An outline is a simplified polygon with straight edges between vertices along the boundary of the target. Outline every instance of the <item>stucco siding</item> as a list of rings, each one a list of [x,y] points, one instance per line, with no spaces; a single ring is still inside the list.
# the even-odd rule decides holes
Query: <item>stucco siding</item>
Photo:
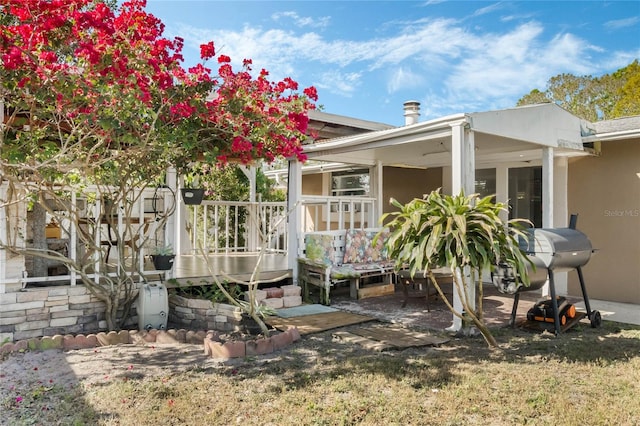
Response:
[[[569,163],[568,196],[569,211],[579,215],[577,228],[588,236],[597,251],[583,270],[589,298],[629,303],[640,304],[640,139],[602,142],[602,156],[574,159]],[[569,295],[582,296],[576,274],[569,273]]]
[[[384,167],[383,173],[384,177],[383,190],[383,199],[384,197],[383,210],[385,213],[397,210],[389,202],[390,198],[394,198],[401,203],[404,204],[410,201],[414,198],[421,198],[423,194],[428,193],[442,186],[442,168],[416,169],[392,167]]]
[[[302,175],[302,194],[307,195],[323,195],[322,180],[322,173],[318,173],[316,174]]]

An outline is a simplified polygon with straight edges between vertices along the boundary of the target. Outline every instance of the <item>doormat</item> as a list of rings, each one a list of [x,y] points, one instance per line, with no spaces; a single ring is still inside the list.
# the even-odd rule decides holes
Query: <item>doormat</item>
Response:
[[[405,328],[387,327],[367,327],[350,330],[350,333],[336,333],[336,337],[345,340],[350,340],[372,348],[378,350],[383,350],[388,348],[403,349],[411,347],[432,346],[439,346],[449,341],[449,339],[424,332],[414,331]],[[355,336],[353,337],[347,336],[350,334]]]
[[[276,329],[285,330],[291,327],[296,327],[301,335],[316,333],[336,328],[375,320],[375,318],[363,315],[350,313],[336,310],[335,312],[331,312],[307,315],[295,317],[287,318],[272,316],[267,318],[265,322]]]
[[[294,307],[277,309],[275,314],[279,317],[284,318],[289,318],[301,316],[317,314],[324,313],[334,312],[338,311],[338,309],[327,306],[319,304],[310,304],[306,305],[302,305]]]

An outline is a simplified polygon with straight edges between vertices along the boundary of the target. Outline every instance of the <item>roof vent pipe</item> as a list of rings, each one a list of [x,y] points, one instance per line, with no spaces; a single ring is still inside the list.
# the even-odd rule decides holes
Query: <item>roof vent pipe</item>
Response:
[[[413,100],[404,102],[404,109],[405,125],[411,125],[417,123],[420,115],[420,102]]]

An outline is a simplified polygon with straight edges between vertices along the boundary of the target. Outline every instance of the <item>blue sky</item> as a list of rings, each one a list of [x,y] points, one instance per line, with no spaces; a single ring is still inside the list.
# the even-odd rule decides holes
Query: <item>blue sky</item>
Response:
[[[210,40],[215,42],[217,53],[229,55],[236,67],[246,58],[252,59],[256,72],[265,67],[274,81],[289,76],[305,87],[313,85],[318,89],[320,103],[326,112],[397,125],[403,124],[402,103],[407,100],[421,101],[422,120],[462,112],[471,112],[512,107],[520,97],[535,88],[544,89],[549,78],[562,73],[597,76],[617,70],[640,58],[640,1],[634,1],[411,1],[216,1],[148,0],[147,10],[166,23],[165,35],[171,37],[179,35],[185,39],[185,63],[190,66],[198,61],[199,45]]]

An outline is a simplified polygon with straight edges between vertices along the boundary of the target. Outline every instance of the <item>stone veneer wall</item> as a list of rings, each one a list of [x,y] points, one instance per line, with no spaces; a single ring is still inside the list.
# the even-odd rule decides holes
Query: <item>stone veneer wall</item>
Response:
[[[233,305],[221,303],[213,303],[208,300],[187,298],[170,293],[168,300],[169,304],[169,312],[168,323],[169,327],[226,331],[241,331],[242,314],[240,309]],[[275,309],[302,305],[301,288],[295,285],[286,286],[269,288],[261,290],[256,290],[256,298],[257,302]],[[245,294],[246,301],[249,295]]]
[[[187,298],[173,294],[170,294],[168,298],[169,304],[169,314],[168,321],[169,327],[175,326],[179,328],[213,330],[224,331],[239,331],[242,318],[242,314],[239,308],[229,304],[215,303],[215,304],[208,300],[200,299]]]
[[[90,294],[86,287],[82,285],[74,286],[55,286],[23,289],[19,291],[0,294],[0,341],[16,341],[45,336],[94,333],[107,330],[104,304]],[[137,320],[134,303],[132,310],[133,314],[125,325],[137,328]]]
[[[105,306],[82,285],[74,286],[55,286],[25,289],[6,293],[0,293],[0,342],[7,341],[14,342],[38,337],[59,335],[88,334],[107,330],[105,315]],[[201,330],[238,331],[242,329],[241,324],[242,316],[240,310],[234,306],[225,304],[212,304],[209,300],[189,299],[174,295],[169,295],[169,325],[181,329]],[[261,303],[276,308],[298,306],[301,302],[299,286],[292,285],[257,291],[257,298]],[[132,307],[132,313],[124,328],[138,329],[138,321],[135,302]]]

